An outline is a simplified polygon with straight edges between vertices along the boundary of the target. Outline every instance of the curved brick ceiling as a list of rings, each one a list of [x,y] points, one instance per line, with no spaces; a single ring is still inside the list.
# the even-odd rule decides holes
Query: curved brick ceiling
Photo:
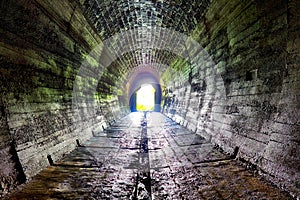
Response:
[[[155,45],[150,45],[160,40],[154,37],[159,34],[161,29],[153,31],[156,27],[167,29],[184,34],[188,36],[195,28],[198,20],[205,11],[211,0],[175,0],[171,1],[155,0],[109,0],[105,1],[101,0],[87,0],[83,2],[84,12],[86,16],[98,31],[103,41],[117,41],[110,38],[125,33],[129,30],[136,30],[137,34],[133,36],[132,41],[128,42],[129,48],[134,50],[127,52],[119,57],[109,66],[99,82],[99,90],[103,93],[112,93],[113,88],[110,86],[116,86],[118,81],[123,80],[124,83],[129,79],[128,74],[138,66],[152,66],[162,73],[165,69],[160,66],[170,66],[179,68],[182,63],[186,64],[181,57],[165,50],[160,49]],[[108,44],[114,47],[115,51],[123,47],[116,42],[116,44]],[[150,30],[145,32],[140,30]],[[170,41],[175,43],[177,41]]]
[[[165,50],[153,49],[147,53],[147,59],[145,62],[140,58],[143,57],[141,49],[135,51],[124,54],[117,59],[112,62],[104,73],[103,72],[102,78],[99,83],[98,90],[99,92],[108,93],[113,93],[111,86],[115,86],[117,87],[121,85],[126,85],[126,81],[127,82],[133,78],[132,74],[135,74],[137,72],[144,72],[146,71],[153,74],[158,74],[162,75],[166,70],[171,65],[179,71],[181,66],[185,66],[189,64],[187,60],[171,52]]]
[[[210,0],[136,0],[85,0],[84,5],[85,13],[97,29],[104,40],[112,36],[116,33],[124,31],[142,26],[149,27],[157,26],[171,29],[188,35],[195,28],[197,21],[210,3]]]

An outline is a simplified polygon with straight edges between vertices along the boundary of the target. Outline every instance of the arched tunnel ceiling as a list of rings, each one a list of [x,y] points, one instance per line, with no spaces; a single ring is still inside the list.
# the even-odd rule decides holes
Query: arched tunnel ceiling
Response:
[[[194,29],[197,24],[197,19],[199,19],[206,9],[210,2],[210,0],[167,0],[117,0],[119,1],[111,0],[85,0],[84,5],[85,13],[99,32],[100,35],[104,40],[112,36],[116,33],[136,28],[141,26],[148,27],[158,26],[171,29],[188,35]]]
[[[139,72],[147,71],[154,74],[160,75],[162,79],[163,74],[170,65],[174,71],[179,71],[183,68],[191,64],[184,58],[171,52],[165,50],[155,49],[150,49],[146,55],[146,60],[140,59],[145,56],[142,55],[142,49],[135,51],[124,54],[115,60],[108,66],[107,70],[103,74],[98,86],[98,91],[105,93],[113,93],[111,86],[115,86],[126,85],[126,82],[128,82],[136,71]]]
[[[127,42],[128,48],[132,50],[121,55],[108,66],[106,71],[101,78],[98,88],[99,92],[111,94],[112,90],[111,86],[116,86],[118,81],[128,79],[128,74],[138,66],[149,66],[153,65],[160,74],[165,70],[165,66],[172,66],[177,70],[188,64],[183,58],[173,53],[159,48],[151,43],[156,43],[160,41],[157,38],[161,29],[153,31],[156,27],[171,30],[189,36],[196,27],[197,22],[201,17],[210,3],[210,0],[175,0],[171,1],[155,0],[123,0],[115,1],[109,0],[105,1],[95,0],[87,0],[83,2],[84,12],[86,16],[98,32],[103,41],[111,41],[109,45],[113,47],[114,51],[118,52],[123,45],[118,43],[118,38],[112,40],[110,39],[119,34],[125,33],[129,30],[136,30],[137,34],[132,37],[131,41]],[[175,43],[177,41],[169,41]],[[163,69],[159,67],[164,66]]]

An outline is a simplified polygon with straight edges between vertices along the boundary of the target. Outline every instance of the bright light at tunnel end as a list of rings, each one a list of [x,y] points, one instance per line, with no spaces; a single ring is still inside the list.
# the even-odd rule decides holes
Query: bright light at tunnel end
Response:
[[[141,87],[137,92],[137,100],[136,98],[137,104],[136,102],[137,111],[150,111],[154,110],[155,102],[155,94],[154,96],[155,90],[152,85],[148,84],[145,84],[141,86]]]

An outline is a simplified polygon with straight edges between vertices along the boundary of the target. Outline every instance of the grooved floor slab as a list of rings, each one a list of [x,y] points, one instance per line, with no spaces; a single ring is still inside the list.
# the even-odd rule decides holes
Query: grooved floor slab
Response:
[[[48,199],[139,199],[292,199],[288,194],[276,188],[267,182],[261,177],[250,172],[237,161],[220,152],[211,144],[203,138],[190,132],[159,113],[148,113],[145,118],[144,113],[131,113],[104,132],[94,133],[94,137],[61,160],[44,170],[35,177],[20,190],[9,197],[13,200],[30,199]],[[148,153],[149,161],[148,171],[142,171],[141,164],[141,153]],[[142,125],[147,133],[147,152],[141,150],[142,133]],[[143,183],[145,173],[151,180]]]

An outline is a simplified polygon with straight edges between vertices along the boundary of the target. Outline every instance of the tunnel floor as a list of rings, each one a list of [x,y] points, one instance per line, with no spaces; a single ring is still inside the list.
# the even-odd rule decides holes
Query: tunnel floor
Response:
[[[289,195],[268,183],[264,178],[247,169],[243,164],[218,150],[215,146],[199,136],[182,127],[160,113],[150,113],[146,114],[137,112],[130,114],[117,122],[105,131],[94,133],[94,137],[82,144],[75,150],[60,161],[45,169],[19,190],[10,196],[9,199],[36,199],[40,200],[47,199],[167,199],[290,199]]]

